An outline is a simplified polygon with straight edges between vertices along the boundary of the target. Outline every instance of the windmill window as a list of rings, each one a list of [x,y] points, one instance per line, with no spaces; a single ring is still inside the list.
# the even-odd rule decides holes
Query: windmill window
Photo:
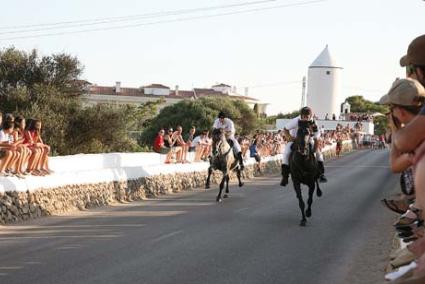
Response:
[[[329,75],[331,74],[331,71],[326,71],[326,74]]]

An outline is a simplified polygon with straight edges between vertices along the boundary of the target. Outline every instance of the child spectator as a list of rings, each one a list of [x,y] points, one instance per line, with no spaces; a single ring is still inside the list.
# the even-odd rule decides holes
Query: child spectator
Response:
[[[0,175],[8,176],[13,172],[8,169],[16,168],[16,165],[19,158],[19,154],[16,150],[16,146],[12,142],[12,134],[14,126],[13,121],[9,120],[4,120],[3,127],[0,133]]]
[[[41,136],[42,124],[40,120],[34,119],[36,120],[32,120],[25,134],[26,135],[25,139],[32,145],[38,148],[41,152],[38,161],[35,160],[35,169],[32,174],[39,175],[44,175],[49,174],[52,172],[49,168],[48,163],[48,159],[50,151],[50,146],[43,143]]]
[[[25,140],[24,134],[25,130],[25,119],[23,116],[19,115],[15,117],[14,126],[14,130],[12,134],[14,143],[16,143],[17,147],[17,150],[20,155],[20,156],[17,167],[17,174],[21,176],[28,174],[26,171],[27,164],[32,152],[24,142]]]

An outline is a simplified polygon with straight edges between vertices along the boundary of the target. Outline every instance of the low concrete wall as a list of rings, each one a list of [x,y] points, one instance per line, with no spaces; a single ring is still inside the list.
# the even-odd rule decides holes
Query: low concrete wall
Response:
[[[79,210],[121,202],[133,201],[168,193],[204,187],[209,164],[204,162],[199,163],[172,165],[159,164],[161,158],[158,154],[150,153],[140,153],[130,154],[111,153],[113,154],[81,155],[51,158],[51,166],[55,173],[49,176],[41,177],[29,177],[23,180],[13,177],[0,177],[0,223],[4,224],[44,216]],[[261,174],[256,169],[254,158],[247,160],[243,176],[246,179],[265,174],[273,174],[280,173],[281,163],[281,154],[263,159]],[[325,158],[335,157],[335,145],[327,145],[324,150]],[[217,184],[221,179],[221,172],[215,171],[210,182]],[[344,143],[343,148],[345,152],[352,150],[351,143]],[[233,173],[232,181],[237,177]]]

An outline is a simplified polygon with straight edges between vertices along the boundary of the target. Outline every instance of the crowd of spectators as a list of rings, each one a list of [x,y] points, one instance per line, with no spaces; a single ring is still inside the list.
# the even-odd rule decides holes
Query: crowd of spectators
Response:
[[[172,127],[159,130],[153,144],[153,150],[158,153],[165,155],[165,164],[176,163],[190,163],[195,162],[208,161],[211,154],[212,146],[212,140],[210,136],[209,130],[204,130],[198,131],[195,126],[191,127],[186,135],[183,134],[183,130],[181,126],[177,126],[175,131]],[[243,159],[254,158],[257,162],[257,170],[261,172],[261,158],[273,156],[282,153],[285,146],[288,141],[282,130],[272,131],[267,131],[257,130],[253,136],[235,136],[241,146],[242,154]],[[335,130],[321,130],[320,148],[328,145],[337,144],[337,155],[339,156],[342,149],[342,142],[349,140],[355,141],[356,133],[362,128],[356,129],[352,128],[348,125],[344,127],[339,123]]]
[[[382,200],[383,204],[391,210],[401,215],[394,225],[399,239],[406,244],[392,254],[390,263],[393,271],[386,275],[386,279],[396,283],[425,283],[425,229],[424,225],[425,193],[425,141],[425,87],[425,34],[410,42],[407,54],[400,61],[401,66],[406,67],[406,79],[397,79],[393,84],[387,95],[381,98],[380,103],[389,105],[388,122],[391,132],[390,167],[393,172],[400,174],[400,184],[401,192],[394,197]]]
[[[0,176],[15,176],[23,179],[28,175],[43,176],[51,173],[49,166],[49,159],[50,147],[44,143],[41,136],[42,126],[42,121],[35,119],[30,119],[27,121],[22,115],[15,116],[11,114],[6,114],[3,116],[0,112]]]

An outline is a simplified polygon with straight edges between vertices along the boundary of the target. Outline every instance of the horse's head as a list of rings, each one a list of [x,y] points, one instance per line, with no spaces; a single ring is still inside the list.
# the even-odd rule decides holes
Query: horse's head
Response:
[[[294,142],[294,150],[301,154],[302,155],[307,157],[310,156],[310,143],[309,145],[311,134],[311,129],[308,121],[301,121],[300,119],[296,138]]]
[[[213,152],[215,152],[219,149],[221,144],[225,141],[225,134],[223,129],[219,129],[213,129],[212,134],[212,140]]]

